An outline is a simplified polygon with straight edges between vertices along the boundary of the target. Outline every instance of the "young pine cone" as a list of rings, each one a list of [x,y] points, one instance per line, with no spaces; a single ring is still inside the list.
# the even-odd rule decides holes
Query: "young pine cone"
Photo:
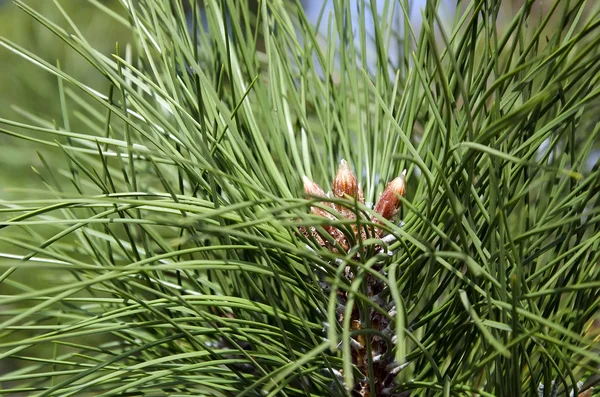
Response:
[[[348,205],[333,204],[327,202],[321,203],[334,209],[343,217],[350,220],[356,220],[356,213],[352,208],[352,199],[364,204],[363,192],[354,173],[347,162],[342,159],[332,186],[332,191],[334,198],[349,199]],[[401,206],[400,196],[405,196],[405,180],[406,170],[401,175],[389,182],[374,206],[374,211],[387,220],[394,220]],[[346,252],[352,247],[346,235],[339,228],[329,225],[323,225],[324,230],[330,234],[340,247]],[[310,197],[327,197],[323,189],[317,184],[304,175],[303,179],[305,193]],[[320,245],[333,251],[337,251],[334,245],[318,233],[314,227],[310,227],[310,233]],[[312,214],[333,220],[337,219],[334,213],[314,206],[310,208]],[[367,238],[367,231],[364,227],[359,230],[357,224],[353,221],[352,226],[355,242],[360,238],[364,240]],[[372,230],[373,237],[382,238],[385,230],[376,226]],[[382,224],[375,216],[368,219],[377,224]],[[303,233],[308,236],[308,232],[303,228]]]
[[[389,354],[392,347],[380,337],[363,334],[352,340],[352,362],[362,375],[351,388],[353,396],[364,397],[387,397],[395,395],[393,383],[399,368],[393,361],[393,355]],[[348,200],[347,205],[325,202],[321,204],[338,212],[343,218],[350,220],[354,241],[367,240],[367,228],[364,222],[357,222],[357,213],[354,209],[354,199],[364,205],[364,196],[356,177],[345,160],[342,159],[332,187],[332,193],[335,198]],[[388,184],[374,206],[374,211],[387,220],[393,220],[399,211],[401,202],[399,197],[405,195],[405,171]],[[334,252],[338,252],[340,247],[346,254],[350,249],[352,244],[348,237],[340,228],[330,225],[323,225],[323,229],[334,239],[324,237],[313,227],[306,228],[302,227],[301,231],[308,237],[312,236],[320,245]],[[352,331],[360,331],[363,327],[361,319],[368,316],[370,327],[385,332],[390,326],[389,320],[371,307],[367,308],[363,316],[358,305],[353,307],[350,322]],[[364,279],[367,285],[367,294],[375,302],[381,300],[380,295],[385,290],[385,283],[368,273]],[[327,197],[322,188],[304,176],[304,190],[309,197]],[[370,236],[382,239],[385,231],[380,227],[381,223],[377,217],[371,216],[367,219],[365,215],[360,214],[361,220],[370,220],[376,225],[370,229]],[[344,310],[348,299],[348,292],[341,289],[336,292],[340,308],[338,322],[343,323]],[[310,210],[312,214],[332,220],[337,220],[335,213],[313,205]],[[354,273],[350,266],[346,266],[344,275],[351,283],[354,279]],[[375,394],[371,393],[370,378],[375,386]],[[366,260],[356,253],[355,258],[362,261]],[[378,265],[375,269],[383,271]],[[382,250],[379,245],[377,251]],[[371,361],[368,356],[370,350]]]

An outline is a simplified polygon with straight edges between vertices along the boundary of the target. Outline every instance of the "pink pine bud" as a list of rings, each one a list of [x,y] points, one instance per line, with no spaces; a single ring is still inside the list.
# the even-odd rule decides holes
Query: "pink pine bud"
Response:
[[[374,210],[384,218],[390,220],[396,215],[401,205],[400,196],[405,196],[405,180],[406,170],[404,170],[401,175],[390,182],[388,184],[376,203]]]
[[[345,195],[358,199],[360,202],[364,202],[362,190],[359,186],[357,178],[352,170],[346,160],[342,159],[332,186],[333,193],[336,197],[341,198],[345,197]]]
[[[303,176],[302,179],[304,186],[304,190],[307,195],[313,197],[326,197],[325,193],[321,187],[317,184],[309,179],[307,176]]]

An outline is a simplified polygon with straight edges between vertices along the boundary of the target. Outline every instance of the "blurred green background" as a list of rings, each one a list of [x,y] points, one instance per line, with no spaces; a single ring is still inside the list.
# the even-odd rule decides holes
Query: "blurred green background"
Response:
[[[0,45],[0,118],[27,122],[34,125],[28,113],[47,121],[52,121],[57,125],[62,125],[57,78]],[[18,45],[24,50],[35,54],[51,64],[59,63],[60,67],[77,79],[101,92],[106,92],[108,84],[105,78],[92,67],[78,54],[12,2],[0,0],[0,36]],[[25,200],[35,196],[33,189],[45,189],[42,180],[33,168],[42,169],[42,163],[36,151],[40,151],[45,159],[58,168],[66,163],[60,150],[0,133],[0,200]],[[114,53],[116,42],[123,44],[131,41],[128,29],[113,22],[88,1],[68,0],[59,2],[92,45],[104,54]],[[11,279],[34,288],[52,282],[60,282],[49,272],[15,272]],[[32,0],[25,3],[36,10],[40,10],[49,18],[67,28],[68,23],[52,0]],[[26,363],[22,361],[0,360],[0,373],[11,371]],[[117,0],[107,0],[97,3],[116,11],[122,8]],[[85,126],[73,116],[70,120],[72,130],[85,132]],[[16,292],[9,284],[0,283],[0,294],[10,294]],[[0,257],[3,264],[1,273],[16,261]],[[22,337],[30,336],[36,331],[21,331]],[[33,132],[22,130],[17,132],[33,137]],[[49,352],[32,350],[33,354],[43,355]],[[9,218],[11,214],[0,214],[3,220]],[[10,310],[10,307],[0,307],[0,310]],[[0,244],[0,251],[6,251]]]
[[[23,109],[43,119],[52,120],[60,126],[62,123],[57,93],[58,87],[57,79],[37,66],[0,46],[0,117],[16,120],[24,120]],[[51,33],[43,26],[16,6],[12,1],[4,1],[0,6],[0,35],[50,63],[55,64],[59,63],[64,70],[86,84],[102,92],[107,86],[105,79],[78,54]],[[40,180],[30,167],[41,164],[36,152],[40,147],[28,142],[2,134],[0,138],[0,187],[0,198],[25,198],[22,192],[15,192],[7,186],[23,188],[39,186]],[[116,42],[124,43],[129,41],[129,32],[123,27],[110,22],[107,17],[89,2],[78,0],[60,1],[60,4],[73,20],[91,44],[101,52],[107,54],[114,53]],[[32,0],[25,3],[37,10],[41,10],[48,18],[68,27],[67,22],[53,2],[46,0]],[[122,8],[116,0],[101,1],[101,5],[114,9]],[[73,120],[72,129],[83,127]],[[44,156],[49,154],[47,146],[44,151]]]

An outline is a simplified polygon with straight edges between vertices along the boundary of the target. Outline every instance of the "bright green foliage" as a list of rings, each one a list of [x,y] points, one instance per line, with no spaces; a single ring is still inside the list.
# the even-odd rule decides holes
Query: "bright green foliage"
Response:
[[[351,351],[351,324],[338,321],[337,292],[350,291],[346,312],[371,305],[384,313],[396,306],[389,333],[397,343],[389,349],[398,364],[408,364],[397,375],[398,392],[409,391],[411,396],[535,396],[542,382],[549,397],[553,381],[559,396],[569,395],[579,381],[598,384],[598,329],[592,326],[600,305],[600,180],[598,107],[600,103],[600,7],[595,1],[557,1],[540,14],[537,2],[530,0],[500,25],[501,1],[464,1],[452,32],[439,33],[432,5],[425,10],[421,37],[404,44],[405,58],[395,80],[390,81],[386,64],[371,76],[355,46],[338,46],[332,36],[316,38],[293,2],[261,1],[253,11],[245,1],[205,1],[209,31],[200,23],[199,9],[192,7],[189,25],[180,2],[172,0],[120,0],[122,6],[110,10],[99,0],[86,0],[106,19],[133,32],[132,42],[118,44],[113,54],[97,51],[57,1],[52,2],[63,17],[50,20],[20,0],[18,6],[68,45],[100,73],[107,88],[99,90],[5,38],[0,38],[3,58],[12,52],[30,61],[59,81],[53,96],[61,110],[47,118],[20,110],[20,119],[0,119],[4,142],[21,139],[41,150],[36,166],[41,181],[18,200],[0,202],[0,327],[0,364],[0,395],[105,396],[344,396],[355,381]],[[388,222],[386,228],[399,239],[391,245],[394,255],[361,260],[320,248],[296,230],[298,226],[332,223],[347,231],[349,224],[310,215],[300,179],[304,175],[327,187],[342,157],[354,165],[367,202],[374,202],[386,183],[406,168],[408,193],[403,200],[402,227]],[[383,262],[385,272],[376,274],[389,286],[378,300],[368,299],[363,281],[376,261]],[[399,38],[380,20],[373,41],[381,60],[387,59],[386,42]],[[357,32],[366,46],[364,25],[349,27],[341,0],[330,31]],[[342,276],[347,265],[357,276],[351,284]],[[381,242],[356,241],[359,251]]]

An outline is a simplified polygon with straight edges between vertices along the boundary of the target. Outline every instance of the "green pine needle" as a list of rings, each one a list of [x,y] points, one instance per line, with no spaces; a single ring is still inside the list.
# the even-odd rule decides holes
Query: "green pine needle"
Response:
[[[384,395],[373,378],[362,380],[352,342],[365,333],[384,340],[398,372],[389,367],[397,396],[568,396],[600,384],[600,169],[598,161],[600,146],[600,5],[582,0],[543,2],[528,0],[512,9],[504,2],[461,1],[453,27],[443,30],[432,0],[422,12],[423,24],[418,37],[398,2],[387,1],[384,18],[375,18],[372,35],[344,1],[335,1],[335,14],[321,16],[328,34],[316,33],[297,2],[204,1],[203,5],[177,1],[154,0],[15,2],[19,14],[61,46],[34,48],[15,32],[2,31],[1,56],[9,71],[0,80],[16,78],[23,60],[30,64],[19,78],[28,79],[10,101],[3,81],[0,115],[3,176],[0,210],[0,395],[65,396],[169,395],[186,396],[357,396],[356,382],[365,382],[372,396]],[[332,225],[352,236],[353,221],[311,215],[310,205],[331,208],[303,194],[302,175],[329,187],[342,157],[353,166],[368,203],[375,202],[387,183],[407,169],[407,196],[402,198],[401,224],[384,221],[380,227],[397,238],[387,246],[394,255],[374,254],[383,243],[377,238],[358,239],[351,254],[328,249],[300,227],[313,228],[334,243],[327,231]],[[392,77],[389,72],[390,43],[396,40],[402,50]],[[366,281],[378,279],[387,287],[376,299],[368,295]],[[399,11],[405,17],[404,32],[395,32],[387,16]],[[365,18],[377,10],[373,2],[351,2]],[[390,323],[384,330],[369,326],[375,311]],[[117,45],[112,31],[101,46],[97,37],[112,29],[120,33]],[[363,315],[359,330],[350,319],[355,309]],[[371,206],[350,205],[358,213],[373,213]],[[339,294],[347,294],[346,306],[339,305]],[[357,275],[351,281],[343,275],[350,269]],[[373,369],[375,356],[364,358]]]

